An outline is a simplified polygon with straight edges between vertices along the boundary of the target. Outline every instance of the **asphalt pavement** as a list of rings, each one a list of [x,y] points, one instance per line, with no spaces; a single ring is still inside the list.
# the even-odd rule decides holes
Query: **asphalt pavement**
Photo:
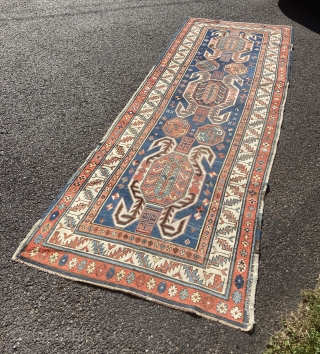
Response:
[[[0,122],[1,200],[0,212],[1,262],[0,353],[231,353],[262,353],[270,336],[281,328],[281,320],[300,303],[302,289],[314,287],[320,270],[319,253],[319,187],[320,77],[319,73],[320,23],[314,11],[307,11],[308,1],[299,2],[270,0],[188,1],[117,0],[31,0],[0,0],[0,7]],[[94,148],[150,70],[183,21],[187,16],[222,20],[292,25],[295,31],[291,75],[281,135],[269,182],[269,190],[265,201],[255,313],[256,323],[253,332],[245,333],[227,326],[122,293],[71,281],[10,261],[19,244],[75,171]]]

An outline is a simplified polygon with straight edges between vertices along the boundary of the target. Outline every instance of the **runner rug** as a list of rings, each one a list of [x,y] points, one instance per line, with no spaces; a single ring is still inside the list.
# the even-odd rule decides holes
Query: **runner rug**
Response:
[[[191,312],[245,330],[250,330],[254,322],[254,301],[258,264],[258,247],[261,231],[263,200],[279,134],[288,81],[292,31],[291,27],[217,21],[191,18],[184,23],[145,80],[94,151],[77,171],[16,251],[13,259],[63,277],[123,291],[178,309]]]

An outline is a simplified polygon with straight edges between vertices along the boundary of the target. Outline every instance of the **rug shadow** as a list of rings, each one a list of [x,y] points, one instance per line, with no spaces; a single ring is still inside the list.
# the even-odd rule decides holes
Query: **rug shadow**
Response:
[[[320,11],[316,9],[318,8],[317,3],[320,1],[310,0],[279,0],[278,6],[283,13],[288,17],[294,21],[300,24],[314,32],[320,33]]]

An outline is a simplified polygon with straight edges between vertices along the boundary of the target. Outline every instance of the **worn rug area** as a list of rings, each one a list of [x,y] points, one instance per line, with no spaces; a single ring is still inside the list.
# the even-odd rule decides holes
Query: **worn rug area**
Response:
[[[13,259],[63,277],[123,291],[178,309],[191,312],[243,330],[250,330],[254,323],[254,300],[258,266],[258,248],[261,231],[263,201],[269,175],[277,144],[288,83],[292,32],[291,27],[217,21],[191,18],[185,21],[147,77],[96,148],[69,181],[17,250]]]

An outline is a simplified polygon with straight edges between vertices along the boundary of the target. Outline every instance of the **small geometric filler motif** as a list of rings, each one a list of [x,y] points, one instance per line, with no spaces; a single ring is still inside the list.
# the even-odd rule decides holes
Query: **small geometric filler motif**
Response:
[[[194,138],[183,136],[185,137],[182,137],[181,141],[176,149],[176,151],[183,153],[188,154],[195,140]]]
[[[161,213],[157,210],[146,208],[143,212],[139,220],[136,230],[136,232],[141,233],[148,235],[150,235],[151,234],[153,229],[160,214]]]
[[[207,117],[209,113],[210,110],[206,108],[199,107],[196,111],[193,118],[193,121],[203,123]]]
[[[292,28],[288,26],[230,22],[192,18],[185,21],[170,45],[97,147],[21,243],[14,255],[14,260],[60,276],[130,293],[142,298],[196,314],[245,331],[251,330],[254,323],[254,301],[258,270],[258,242],[261,232],[261,208],[279,134],[287,88],[292,44]]]

